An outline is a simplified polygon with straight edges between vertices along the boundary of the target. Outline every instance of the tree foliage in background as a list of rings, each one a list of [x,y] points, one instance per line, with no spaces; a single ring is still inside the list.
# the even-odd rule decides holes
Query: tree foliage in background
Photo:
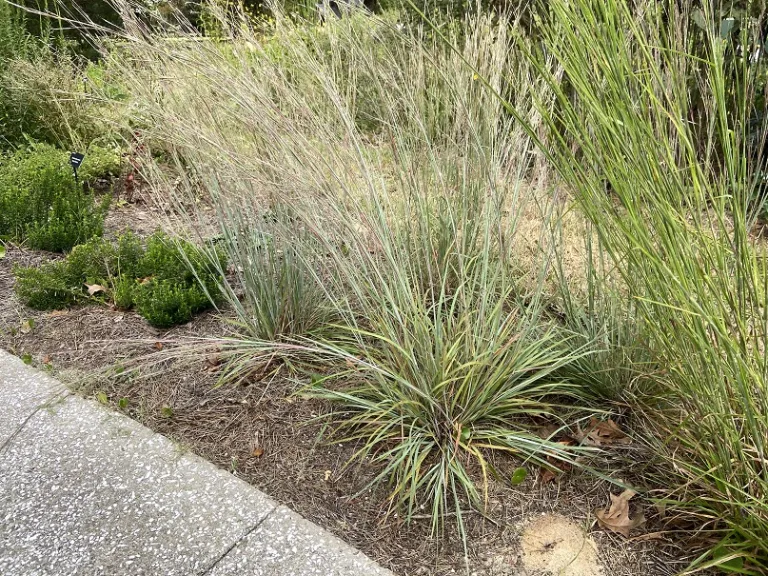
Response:
[[[26,30],[26,18],[19,9],[0,1],[0,149],[5,148],[4,144],[10,141],[18,139],[26,120],[18,116],[17,112],[11,105],[11,99],[3,78],[7,75],[10,62],[17,58],[28,58],[36,48],[36,41]]]

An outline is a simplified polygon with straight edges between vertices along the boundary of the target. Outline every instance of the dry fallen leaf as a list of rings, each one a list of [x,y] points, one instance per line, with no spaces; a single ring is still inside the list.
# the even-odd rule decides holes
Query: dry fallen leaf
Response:
[[[540,438],[545,439],[550,439],[554,436],[561,431],[561,427],[557,426],[553,424],[546,424],[541,426],[534,430],[534,434]]]
[[[91,297],[97,294],[106,292],[106,288],[104,286],[97,284],[84,284],[87,288],[88,293]]]
[[[542,485],[550,482],[565,473],[570,471],[573,467],[567,462],[548,455],[547,461],[550,466],[541,466],[539,480]],[[563,438],[556,443],[566,446],[572,446],[575,442],[569,438]]]
[[[222,363],[221,356],[217,353],[213,353],[206,356],[204,370],[208,372],[214,372],[218,371]]]
[[[637,528],[646,521],[641,511],[637,511],[634,518],[630,517],[629,501],[637,494],[633,490],[627,489],[619,495],[610,494],[611,503],[609,509],[598,509],[595,513],[600,526],[621,534],[628,538],[631,530]]]
[[[624,445],[631,443],[631,440],[612,419],[600,421],[593,417],[590,421],[589,426],[583,431],[578,427],[576,436],[579,441],[586,445],[598,447],[613,445],[617,444]]]
[[[550,469],[542,467],[540,472],[539,481],[541,485],[551,482],[556,478],[556,474]]]
[[[161,350],[164,348],[164,344],[163,343],[158,341],[159,342],[155,342],[154,346],[157,350]]]

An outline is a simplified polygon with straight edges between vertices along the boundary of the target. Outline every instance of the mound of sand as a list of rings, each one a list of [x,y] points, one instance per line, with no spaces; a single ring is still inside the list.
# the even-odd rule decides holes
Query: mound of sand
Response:
[[[549,514],[535,519],[524,529],[521,539],[521,560],[526,571],[530,573],[549,573],[555,576],[603,576],[603,571],[599,563],[596,544],[588,534],[579,526],[565,517]]]

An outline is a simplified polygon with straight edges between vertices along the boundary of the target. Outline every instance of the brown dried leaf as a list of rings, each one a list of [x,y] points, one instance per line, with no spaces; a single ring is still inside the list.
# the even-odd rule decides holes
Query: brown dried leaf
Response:
[[[157,350],[161,350],[164,348],[164,344],[163,343],[158,341],[159,342],[155,342],[154,346]]]
[[[564,473],[568,472],[572,469],[572,465],[565,461],[555,458],[551,456],[547,456],[547,462],[550,466],[542,466],[541,468],[539,480],[541,484],[544,484],[552,481]],[[574,441],[569,438],[563,438],[556,443],[566,446],[570,446],[574,445]]]
[[[546,484],[555,480],[556,474],[550,469],[542,467],[539,479],[540,484]]]
[[[88,293],[91,297],[97,294],[106,292],[106,288],[104,286],[96,284],[88,285],[90,284],[84,284],[87,288]]]
[[[631,440],[612,419],[600,421],[593,417],[590,421],[589,425],[584,432],[579,427],[575,435],[579,441],[586,445],[598,447],[614,445],[626,445],[631,443]]]
[[[550,439],[560,431],[560,427],[553,424],[546,424],[541,426],[534,430],[534,434],[540,438],[545,439]]]
[[[636,512],[635,517],[631,519],[630,514],[629,501],[637,494],[633,490],[627,489],[619,495],[610,494],[611,503],[609,509],[599,509],[595,512],[599,525],[602,527],[621,534],[626,537],[629,537],[630,531],[638,527],[644,523],[645,519],[641,511]]]

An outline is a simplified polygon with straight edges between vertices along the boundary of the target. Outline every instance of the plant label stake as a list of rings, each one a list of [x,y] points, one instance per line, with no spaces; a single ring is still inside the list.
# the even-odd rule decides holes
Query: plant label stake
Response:
[[[73,152],[70,156],[70,163],[72,167],[76,183],[79,185],[78,170],[84,159],[84,154]]]

